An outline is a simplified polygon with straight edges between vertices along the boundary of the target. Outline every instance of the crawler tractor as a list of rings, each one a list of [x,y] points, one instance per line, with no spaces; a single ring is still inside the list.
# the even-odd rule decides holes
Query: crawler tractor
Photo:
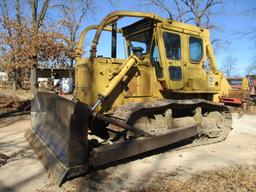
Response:
[[[100,24],[87,27],[82,32],[76,48],[75,90],[74,94],[75,100],[69,100],[49,92],[37,92],[32,103],[32,128],[28,129],[26,133],[27,139],[48,171],[50,176],[60,185],[67,180],[78,176],[96,168],[149,151],[166,146],[180,144],[188,146],[202,145],[222,141],[226,138],[231,129],[231,115],[227,107],[219,103],[222,96],[226,94],[230,87],[223,74],[217,68],[208,30],[161,17],[151,13],[119,11],[107,15]],[[97,55],[97,46],[103,30],[112,33],[111,49],[112,57],[108,58]],[[89,58],[84,58],[82,46],[86,35],[89,30],[97,30],[91,45]],[[117,52],[117,33],[121,33],[126,43],[127,59],[116,58]],[[118,28],[117,22],[124,17],[131,17],[140,18],[135,22],[122,28]],[[210,67],[206,70],[207,62]]]

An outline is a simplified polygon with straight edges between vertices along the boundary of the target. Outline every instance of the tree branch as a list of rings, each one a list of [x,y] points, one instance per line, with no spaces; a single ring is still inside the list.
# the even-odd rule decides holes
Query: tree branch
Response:
[[[42,26],[43,22],[44,19],[49,6],[49,0],[45,0],[43,4],[43,6],[39,15],[39,17],[37,23],[37,27],[40,28]]]
[[[22,22],[21,18],[22,16],[21,15],[20,2],[21,1],[17,0],[15,1],[16,15],[17,21],[21,26]]]

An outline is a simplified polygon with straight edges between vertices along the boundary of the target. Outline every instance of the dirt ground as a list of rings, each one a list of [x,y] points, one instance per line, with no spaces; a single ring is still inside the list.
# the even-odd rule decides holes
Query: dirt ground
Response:
[[[57,191],[61,192],[74,191],[175,191],[187,191],[191,192],[212,191],[256,191],[256,115],[240,115],[233,112],[233,129],[228,137],[224,142],[192,148],[172,151],[166,151],[146,157],[141,157],[118,165],[114,165],[107,168],[95,171],[85,176],[77,178],[67,182],[60,188],[56,186],[49,180],[41,164],[36,158],[33,152],[28,145],[24,138],[24,130],[30,126],[29,116],[26,115],[0,119],[0,192],[16,192],[35,191],[44,192]]]
[[[0,98],[2,98],[4,96],[9,96],[16,97],[22,100],[25,100],[30,99],[30,101],[33,97],[32,93],[30,92],[32,91],[26,90],[21,90],[21,89],[14,91],[11,89],[6,89],[0,88]]]
[[[30,91],[22,90],[14,91],[10,89],[4,89],[0,88],[0,118],[3,114],[7,113],[16,112],[26,111],[30,109],[30,105],[32,98],[32,94]]]

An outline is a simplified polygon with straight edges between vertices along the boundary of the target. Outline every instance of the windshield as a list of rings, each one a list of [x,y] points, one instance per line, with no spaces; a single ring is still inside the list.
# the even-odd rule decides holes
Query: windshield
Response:
[[[242,80],[229,80],[230,85],[242,85]]]
[[[180,37],[179,35],[167,32],[164,32],[163,35],[164,42],[166,55],[167,59],[176,60],[180,60],[181,56],[181,48]]]
[[[144,32],[133,35],[127,38],[127,40],[130,46],[129,47],[129,53],[131,53],[133,48],[142,48],[142,52],[143,54],[148,53],[149,53],[151,40],[152,40],[152,32],[151,30],[149,31],[144,31]]]
[[[203,56],[202,40],[198,38],[192,37],[191,38],[190,36],[189,41],[190,57],[191,61],[196,62],[200,62]]]

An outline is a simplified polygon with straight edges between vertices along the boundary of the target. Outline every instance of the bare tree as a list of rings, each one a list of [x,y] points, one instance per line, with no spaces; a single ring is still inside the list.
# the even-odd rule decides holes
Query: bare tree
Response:
[[[242,35],[250,38],[250,40],[253,44],[254,48],[256,48],[256,23],[254,19],[254,24],[254,25],[247,26],[249,27],[243,32],[242,31]],[[247,74],[256,74],[256,51],[254,51],[253,54],[253,61],[249,66],[248,64],[247,70]],[[245,12],[250,15],[249,16],[253,18],[253,20],[256,16],[256,8],[254,4],[254,7],[247,11]]]
[[[51,0],[43,0],[42,5],[43,3],[41,10],[39,8],[39,0],[29,0],[29,4],[31,9],[31,16],[33,27],[38,30],[43,24],[46,14],[49,8],[49,1]]]
[[[72,45],[72,49],[75,49],[75,43],[77,39],[78,31],[84,18],[89,14],[92,14],[94,11],[95,5],[93,0],[69,0],[71,3],[67,6],[60,6],[61,12],[63,17],[64,18],[59,21],[66,31]],[[70,57],[70,67],[73,67],[74,61],[74,57]]]
[[[209,28],[213,28],[214,26],[211,20],[211,16],[214,14],[214,10],[216,6],[221,4],[224,2],[221,0],[146,0],[147,4],[152,6],[157,7],[167,12],[170,17],[179,21],[186,22],[190,22],[198,26]]]
[[[149,5],[157,7],[167,12],[169,16],[170,19],[173,19],[172,11],[171,10],[166,4],[165,0],[148,0],[146,4],[147,5]]]
[[[40,11],[39,7],[39,3],[38,0],[29,0],[29,4],[31,9],[31,15],[32,23],[34,34],[31,35],[36,36],[39,30],[42,25],[49,7],[49,0],[44,0],[42,4],[44,4],[43,5]],[[38,62],[37,64],[37,54],[38,50],[36,49],[33,50],[35,51],[33,56],[34,62],[31,67],[31,78],[30,85],[32,90],[35,90],[37,87],[37,74],[36,74]],[[32,41],[34,41],[37,39],[32,37]],[[35,42],[34,43],[35,45]]]
[[[223,64],[222,62],[221,70],[223,71],[227,78],[234,77],[232,76],[238,75],[237,72],[238,68],[237,67],[237,58],[233,56],[230,55],[223,59]]]
[[[217,5],[222,3],[222,1],[220,0],[180,0],[187,8],[189,14],[190,12],[191,16],[189,19],[189,20],[193,20],[197,27],[198,26],[203,26],[208,28],[212,28],[211,21],[210,23],[211,10]]]
[[[256,59],[254,62],[247,66],[246,71],[247,75],[255,75],[256,73]]]
[[[256,23],[253,24],[255,25],[251,25],[247,27],[249,28],[245,28],[247,29],[241,34],[247,36],[248,36],[254,40],[256,45]],[[247,10],[245,11],[247,15],[248,15],[252,18],[254,19],[256,16],[256,6],[254,7],[249,10]],[[255,22],[255,19],[254,21]]]

